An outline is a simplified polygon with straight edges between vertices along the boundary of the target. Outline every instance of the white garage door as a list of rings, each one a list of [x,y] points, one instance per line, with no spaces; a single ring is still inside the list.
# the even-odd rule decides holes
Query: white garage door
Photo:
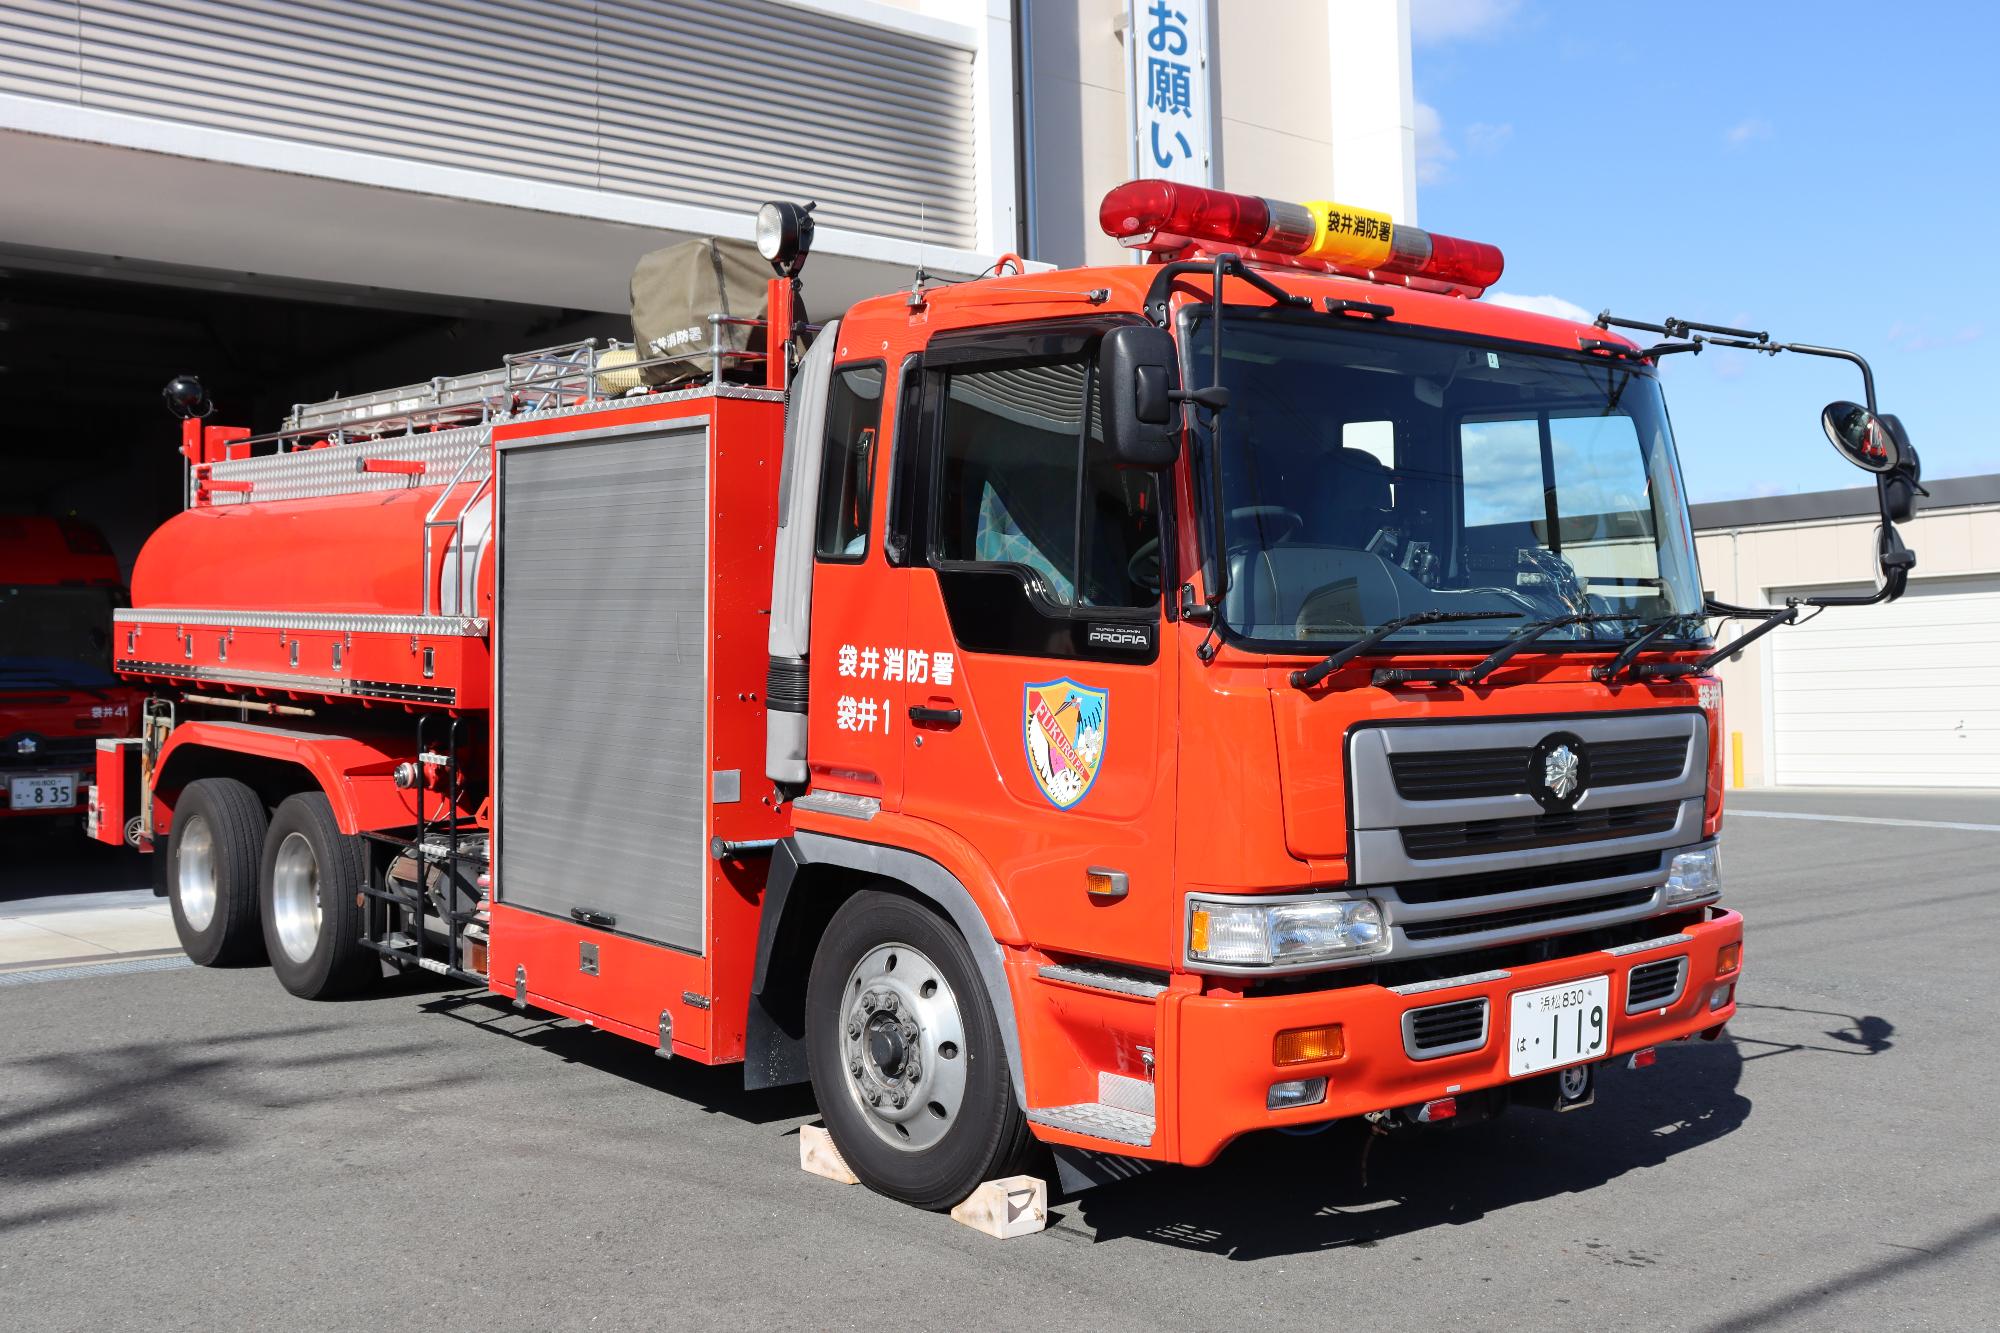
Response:
[[[1914,580],[1905,596],[1892,604],[1858,609],[1831,608],[1807,624],[1773,632],[1771,669],[1774,776],[1779,785],[2000,788],[2000,578]]]

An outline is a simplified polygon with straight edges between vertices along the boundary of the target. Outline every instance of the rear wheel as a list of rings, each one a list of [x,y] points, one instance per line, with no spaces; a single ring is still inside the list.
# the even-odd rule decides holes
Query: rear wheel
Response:
[[[261,962],[264,948],[257,891],[259,861],[267,825],[266,809],[251,787],[231,778],[204,778],[188,785],[177,801],[162,863],[177,937],[191,961],[206,967]]]
[[[263,929],[272,968],[286,989],[303,998],[320,999],[348,993],[380,974],[375,958],[361,943],[366,912],[355,900],[366,879],[366,859],[361,838],[341,833],[325,794],[315,791],[288,797],[272,818],[264,842],[260,880]]]
[[[1033,1146],[1014,1090],[996,1017],[968,945],[953,928],[919,904],[890,893],[864,891],[836,911],[817,949],[807,989],[807,1038],[813,1085],[826,1125],[847,1164],[862,1181],[879,1192],[923,1208],[941,1210],[957,1204],[983,1181],[1015,1172]]]

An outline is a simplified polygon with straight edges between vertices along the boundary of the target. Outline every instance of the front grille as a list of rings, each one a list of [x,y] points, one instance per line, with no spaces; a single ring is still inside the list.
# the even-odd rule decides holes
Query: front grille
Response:
[[[1684,956],[1639,965],[1629,973],[1626,1012],[1631,1013],[1663,1008],[1679,998],[1684,984],[1687,960]]]
[[[1390,774],[1399,797],[1414,801],[1487,798],[1530,793],[1532,747],[1507,747],[1456,752],[1448,751],[1401,753],[1389,756]],[[1683,772],[1689,743],[1687,736],[1594,742],[1586,745],[1591,789],[1673,780]]]
[[[1524,817],[1415,826],[1400,831],[1406,856],[1414,860],[1433,859],[1560,846],[1664,832],[1674,827],[1679,813],[1679,802],[1667,801],[1587,811],[1572,811]]]
[[[1660,871],[1664,879],[1660,852],[1647,852],[1555,865],[1538,865],[1477,874],[1413,880],[1397,886],[1397,895],[1404,903],[1417,904],[1463,900]]]
[[[1607,787],[1666,781],[1680,776],[1685,767],[1689,742],[1687,737],[1664,737],[1633,740],[1599,742],[1588,747],[1590,786]]]
[[[19,744],[24,732],[0,739],[0,769],[29,771],[95,768],[95,737],[53,739],[36,736],[33,753],[20,753]]]
[[[1650,902],[1656,891],[1653,887],[1640,889],[1570,901],[1541,907],[1486,914],[1472,918],[1435,923],[1411,924],[1402,928],[1404,935],[1413,942],[1460,936],[1566,919],[1642,905]]]
[[[1421,1059],[1479,1049],[1486,1041],[1488,1002],[1484,997],[1410,1010],[1404,1016],[1405,1048],[1412,1057]]]

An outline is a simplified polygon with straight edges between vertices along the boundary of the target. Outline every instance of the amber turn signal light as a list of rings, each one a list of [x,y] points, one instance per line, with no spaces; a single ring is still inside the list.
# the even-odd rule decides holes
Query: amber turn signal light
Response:
[[[1345,1053],[1343,1028],[1338,1024],[1280,1031],[1273,1039],[1273,1063],[1280,1066],[1343,1058]]]
[[[1733,942],[1722,947],[1718,953],[1717,976],[1728,975],[1737,971],[1740,965],[1742,946],[1740,942]]]

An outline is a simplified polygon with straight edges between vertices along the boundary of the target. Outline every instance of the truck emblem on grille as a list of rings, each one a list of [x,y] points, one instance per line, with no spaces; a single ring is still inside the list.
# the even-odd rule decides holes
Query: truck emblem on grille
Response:
[[[1578,782],[1579,761],[1577,755],[1566,745],[1561,745],[1544,756],[1543,783],[1556,798],[1566,798],[1576,789]]]
[[[17,741],[16,748],[18,754],[25,755],[31,755],[37,752],[37,741],[32,737],[23,737]]]
[[[1564,812],[1572,808],[1589,782],[1588,751],[1582,740],[1572,733],[1558,732],[1545,737],[1531,752],[1525,787],[1526,791],[1548,812]]]

